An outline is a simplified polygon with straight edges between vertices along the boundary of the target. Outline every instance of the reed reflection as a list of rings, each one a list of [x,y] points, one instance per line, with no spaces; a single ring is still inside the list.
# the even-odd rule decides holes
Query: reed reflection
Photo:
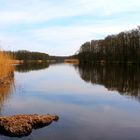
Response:
[[[140,66],[136,65],[130,65],[132,66],[124,65],[82,65],[84,64],[77,66],[80,76],[84,81],[89,82],[93,84],[98,84],[103,85],[109,90],[118,91],[120,94],[125,95],[133,96],[137,98],[140,102]]]
[[[12,76],[13,77],[8,77],[8,80],[7,78],[3,84],[0,84],[0,113],[4,105],[4,103],[10,96],[13,92],[15,83],[14,81],[14,77]]]

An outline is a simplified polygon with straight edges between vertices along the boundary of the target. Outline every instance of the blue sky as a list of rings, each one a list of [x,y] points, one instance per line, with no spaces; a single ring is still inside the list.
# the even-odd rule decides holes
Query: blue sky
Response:
[[[0,45],[3,49],[10,50],[19,50],[24,49],[33,51],[37,51],[49,53],[51,55],[70,55],[75,53],[79,48],[82,43],[89,40],[102,38],[110,34],[115,34],[119,32],[135,28],[140,24],[140,0],[77,0],[16,0],[0,0]]]

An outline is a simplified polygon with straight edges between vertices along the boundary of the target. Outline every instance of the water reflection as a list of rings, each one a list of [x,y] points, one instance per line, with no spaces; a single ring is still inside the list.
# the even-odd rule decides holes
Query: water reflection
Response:
[[[68,140],[70,139],[75,140],[85,140],[89,139],[102,140],[139,140],[140,120],[139,118],[140,114],[140,103],[130,98],[126,98],[113,91],[109,91],[101,85],[105,85],[108,89],[113,90],[123,91],[122,94],[132,94],[131,91],[138,90],[137,85],[139,88],[139,67],[137,66],[130,67],[122,66],[87,66],[75,66],[81,76],[77,73],[72,65],[62,64],[56,65],[52,64],[48,69],[26,73],[15,72],[16,87],[16,91],[9,100],[5,102],[2,112],[3,115],[26,114],[55,114],[61,117],[58,123],[45,128],[33,131],[33,132],[30,136],[21,138],[21,140],[30,140],[34,139],[39,140],[55,140],[53,139]],[[0,135],[0,140],[11,140],[12,138]],[[94,83],[97,85],[86,84],[80,77],[88,82]],[[138,94],[134,95],[137,99]],[[18,138],[14,138],[14,140],[18,140]],[[139,94],[139,91],[135,92]]]
[[[14,77],[11,77],[10,79],[9,77],[7,83],[3,84],[0,85],[0,113],[4,105],[4,103],[10,96],[13,92],[14,86]]]
[[[49,63],[43,62],[41,63],[25,63],[20,65],[16,65],[16,71],[21,72],[27,72],[31,71],[44,69],[49,67]]]
[[[113,90],[115,90],[119,92],[120,94],[133,96],[137,98],[140,102],[140,66],[135,65],[131,66],[125,65],[80,65],[78,66],[77,66],[80,76],[84,81],[89,82],[93,84],[98,84],[103,85],[109,90],[115,91]]]

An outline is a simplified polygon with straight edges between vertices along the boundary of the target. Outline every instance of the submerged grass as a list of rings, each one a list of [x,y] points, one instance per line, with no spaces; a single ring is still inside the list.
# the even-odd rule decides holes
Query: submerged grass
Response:
[[[2,81],[6,78],[11,77],[11,75],[13,75],[14,70],[14,66],[11,64],[12,56],[11,56],[5,52],[0,50],[0,81]]]

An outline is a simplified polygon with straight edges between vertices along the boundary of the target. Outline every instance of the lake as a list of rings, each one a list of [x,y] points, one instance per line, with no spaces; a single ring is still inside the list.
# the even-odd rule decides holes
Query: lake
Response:
[[[39,64],[17,65],[14,78],[8,87],[0,87],[0,109],[1,115],[30,114],[57,114],[60,118],[58,122],[54,122],[50,125],[41,129],[33,130],[32,134],[26,137],[18,138],[13,138],[1,135],[0,136],[0,140],[15,140],[19,139],[24,140],[90,140],[140,140],[140,68],[139,66],[109,65],[75,65],[59,63],[60,64]]]

